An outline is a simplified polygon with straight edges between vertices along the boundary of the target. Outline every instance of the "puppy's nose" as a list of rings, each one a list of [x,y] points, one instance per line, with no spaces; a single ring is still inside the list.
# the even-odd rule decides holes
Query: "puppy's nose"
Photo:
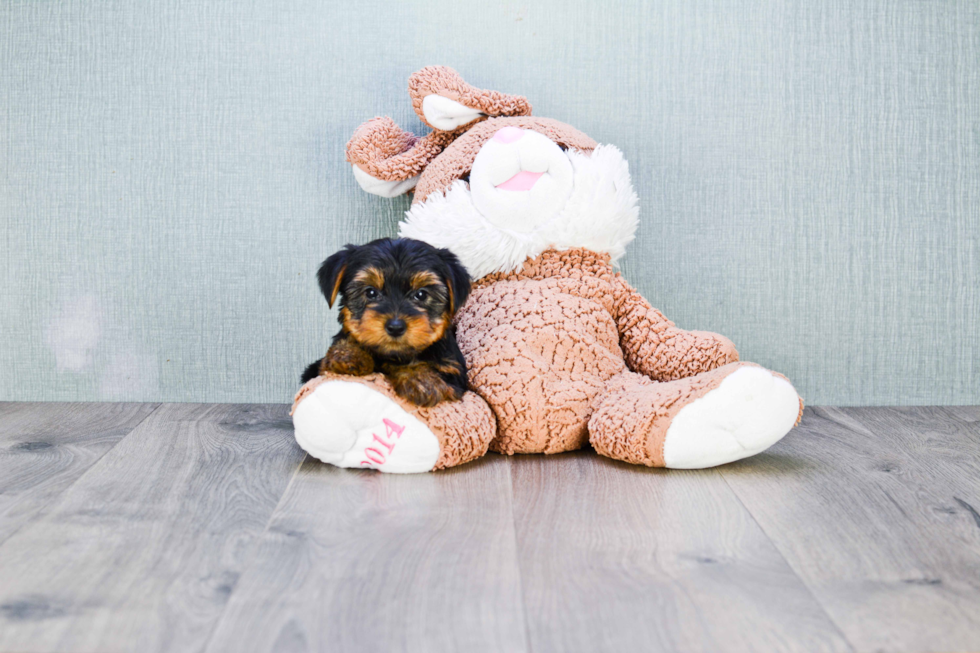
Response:
[[[392,318],[385,323],[385,330],[391,337],[398,337],[402,335],[406,332],[407,328],[405,321],[399,318]]]
[[[520,139],[524,135],[524,130],[513,126],[508,126],[497,131],[493,138],[496,141],[506,144],[512,143]]]

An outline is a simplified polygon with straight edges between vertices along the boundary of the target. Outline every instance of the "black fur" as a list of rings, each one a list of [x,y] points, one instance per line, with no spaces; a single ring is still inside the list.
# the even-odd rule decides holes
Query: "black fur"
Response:
[[[351,252],[356,246],[346,244],[345,249],[341,250],[327,258],[321,265],[318,271],[317,276],[320,289],[327,300],[330,307],[332,307],[335,300],[334,290],[339,277],[344,273]]]
[[[374,360],[376,372],[394,365],[425,363],[444,368],[438,371],[439,376],[461,396],[467,385],[465,360],[457,344],[453,327],[449,326],[441,338],[423,350],[381,350],[356,340],[344,325],[343,314],[345,309],[358,321],[368,308],[378,314],[408,318],[424,315],[429,320],[451,318],[468,298],[471,281],[468,273],[455,255],[445,249],[439,249],[418,240],[385,238],[362,245],[348,245],[325,260],[318,271],[318,281],[321,291],[331,306],[336,298],[335,291],[339,294],[341,313],[338,319],[343,327],[332,339],[332,346],[352,338],[370,353]],[[439,278],[445,286],[435,285],[426,288],[426,298],[422,301],[413,296],[418,289],[411,289],[412,275],[428,271]],[[384,284],[377,297],[370,297],[371,287],[356,280],[358,273],[371,268],[379,270],[384,275]],[[303,384],[319,375],[324,358],[310,364],[301,376]],[[451,361],[459,370],[459,374],[443,371]]]
[[[322,359],[318,359],[306,367],[301,377],[301,382],[304,384],[310,380],[317,377],[319,374],[319,369]]]

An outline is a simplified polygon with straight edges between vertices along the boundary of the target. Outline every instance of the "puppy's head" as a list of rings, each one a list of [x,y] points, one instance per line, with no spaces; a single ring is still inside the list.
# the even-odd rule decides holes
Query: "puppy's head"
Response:
[[[361,246],[349,245],[323,262],[318,274],[319,286],[331,307],[340,295],[340,320],[347,332],[361,345],[385,355],[402,355],[424,350],[442,338],[451,323],[456,310],[465,302],[470,290],[470,277],[453,253],[413,239],[380,239]]]

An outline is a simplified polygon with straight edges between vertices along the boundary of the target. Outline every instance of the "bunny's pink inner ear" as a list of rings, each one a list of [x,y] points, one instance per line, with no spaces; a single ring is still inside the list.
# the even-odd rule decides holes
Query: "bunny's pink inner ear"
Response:
[[[444,66],[430,66],[414,73],[409,79],[409,91],[415,112],[424,123],[438,131],[450,132],[490,117],[509,116],[531,116],[531,104],[522,96],[504,94],[497,91],[479,89],[468,85],[455,70]]]
[[[362,172],[379,181],[386,182],[404,182],[418,176],[430,161],[438,155],[452,139],[450,135],[434,132],[423,138],[402,130],[390,117],[371,119],[360,126],[347,144],[346,159]],[[355,173],[359,180],[368,178]],[[397,188],[411,189],[403,184]]]

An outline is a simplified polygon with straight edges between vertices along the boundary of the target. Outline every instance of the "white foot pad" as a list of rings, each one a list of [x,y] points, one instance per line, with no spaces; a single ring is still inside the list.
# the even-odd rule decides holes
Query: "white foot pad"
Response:
[[[799,397],[791,384],[761,367],[745,366],[738,369],[725,378],[718,387],[681,409],[674,418],[666,434],[664,446],[665,465],[670,468],[687,469],[705,468],[724,464],[760,453],[782,438],[795,424],[799,411]]]
[[[336,466],[378,470],[391,473],[414,473],[431,471],[440,453],[437,438],[423,423],[400,407],[395,401],[361,383],[340,381],[328,381],[318,386],[300,402],[294,412],[293,419],[296,441],[306,452],[322,461]]]

